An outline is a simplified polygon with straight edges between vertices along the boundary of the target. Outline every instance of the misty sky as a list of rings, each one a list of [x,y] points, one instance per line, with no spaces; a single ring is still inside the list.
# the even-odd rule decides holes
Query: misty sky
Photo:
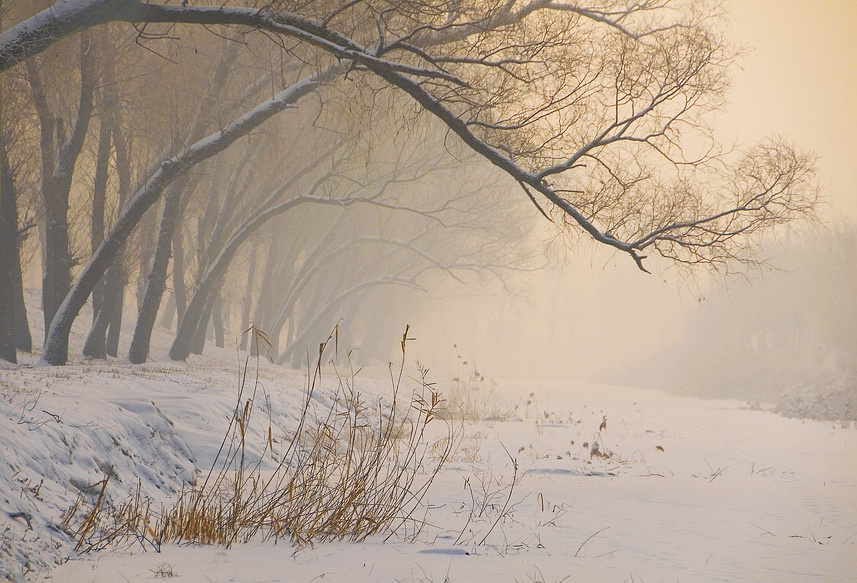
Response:
[[[444,300],[424,322],[415,322],[424,352],[418,355],[439,370],[449,369],[459,355],[477,363],[481,373],[495,377],[610,378],[613,371],[633,364],[665,343],[681,341],[683,316],[705,307],[705,293],[714,292],[704,276],[698,282],[677,280],[674,273],[643,275],[628,258],[591,245],[582,251],[573,249],[561,273],[543,273],[532,280],[528,297],[515,299],[468,297],[465,289],[459,301]],[[728,108],[711,119],[719,141],[744,145],[779,134],[818,156],[818,177],[824,198],[831,204],[822,214],[827,222],[842,217],[857,219],[857,164],[854,159],[854,137],[857,133],[857,0],[821,0],[810,2],[771,0],[727,0],[723,5],[730,13],[731,36],[748,50],[735,69]]]
[[[854,161],[855,143],[857,132],[857,3],[853,0],[817,0],[810,2],[771,0],[730,0],[724,5],[730,13],[733,36],[751,50],[741,61],[743,70],[736,69],[730,107],[717,120],[717,127],[723,129],[725,141],[735,136],[740,142],[775,133],[785,135],[803,148],[814,151],[819,157],[819,176],[824,195],[830,200],[833,210],[857,219],[857,165]]]

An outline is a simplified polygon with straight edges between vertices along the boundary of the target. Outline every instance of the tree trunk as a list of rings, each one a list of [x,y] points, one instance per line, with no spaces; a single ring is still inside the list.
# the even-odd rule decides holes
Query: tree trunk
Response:
[[[210,297],[204,307],[203,315],[199,319],[198,325],[192,340],[191,353],[199,355],[202,354],[207,338],[210,324],[216,301],[216,297]]]
[[[96,315],[92,326],[86,340],[83,351],[84,355],[89,357],[102,359],[106,358],[107,352],[107,330],[115,316],[116,310],[116,303],[122,296],[112,292],[116,282],[110,281],[104,281],[104,288],[111,288],[111,294],[105,294],[99,310]],[[117,271],[112,269],[107,271],[107,276],[114,275]],[[110,277],[105,277],[106,280]]]
[[[212,323],[214,332],[215,346],[219,348],[224,348],[224,326],[223,317],[224,303],[221,294],[218,294],[213,304],[212,313]]]
[[[105,276],[105,305],[109,305],[111,309],[105,348],[106,354],[118,358],[118,347],[121,329],[123,307],[124,303],[125,286],[127,279],[121,255],[108,270]]]
[[[300,331],[279,356],[274,360],[278,364],[284,364],[290,361],[294,366],[298,365],[303,354],[313,336],[322,337],[327,335],[338,317],[334,311],[342,310],[341,305],[344,301],[368,289],[379,286],[398,285],[425,291],[415,281],[394,277],[381,277],[371,280],[364,281],[324,300],[322,308],[321,304],[306,310],[307,315],[315,314],[309,323],[302,325]],[[341,286],[335,286],[331,289],[341,289]]]
[[[164,203],[161,197],[155,208],[141,219],[142,223],[138,236],[139,244],[139,267],[137,275],[135,290],[136,303],[138,313],[144,301],[148,275],[151,271],[155,255],[158,230],[158,217],[162,214]],[[163,191],[169,185],[165,185]]]
[[[63,200],[58,189],[50,188],[44,193],[45,211],[45,268],[42,284],[42,301],[45,327],[49,327],[53,318],[69,289],[71,280],[71,260],[69,247],[67,214],[68,206],[67,200]]]
[[[104,277],[104,297],[112,307],[112,314],[109,321],[106,342],[106,354],[117,358],[119,340],[120,336],[125,293],[125,289],[128,279],[125,262],[124,250],[120,250],[116,258],[108,268]],[[112,126],[112,140],[116,156],[116,170],[119,185],[117,207],[121,213],[130,195],[131,185],[131,158],[130,145],[126,141],[123,129],[121,111],[116,108],[111,116]]]
[[[42,196],[45,213],[45,246],[43,255],[45,259],[42,296],[46,332],[71,286],[71,257],[69,245],[68,217],[69,197],[74,169],[86,135],[93,107],[93,100],[96,82],[93,64],[94,50],[88,33],[82,33],[80,45],[80,73],[81,81],[77,117],[70,134],[66,135],[65,125],[62,119],[54,116],[50,111],[42,82],[36,67],[31,61],[27,61],[27,74],[40,123],[42,158]]]
[[[92,230],[91,234],[92,252],[94,256],[104,239],[107,190],[111,146],[115,147],[118,182],[118,208],[121,209],[128,197],[131,176],[130,157],[121,126],[121,115],[118,109],[119,93],[115,80],[113,54],[107,54],[105,63],[103,97],[101,101],[101,119],[94,185]],[[125,282],[124,266],[120,255],[97,284],[93,294],[94,317],[83,351],[84,355],[95,358],[105,358],[108,354],[115,357],[117,353]]]
[[[0,75],[0,278],[10,283],[0,289],[0,358],[13,362],[17,360],[16,349],[28,352],[32,352],[32,340],[23,293],[23,278],[20,257],[17,202],[17,190],[14,174],[8,159],[4,129],[3,77]],[[3,14],[0,14],[0,29],[2,29]]]
[[[172,276],[173,284],[173,292],[176,322],[180,322],[184,315],[187,304],[187,288],[185,282],[185,272],[184,249],[183,230],[180,224],[175,231],[172,243],[173,251],[173,272]]]
[[[111,122],[107,119],[110,107],[105,105],[100,124],[94,176],[91,224],[91,249],[92,255],[96,252],[104,238],[105,226],[105,211],[109,171],[109,161],[111,150]],[[97,318],[97,314],[100,309],[103,296],[103,282],[99,282],[92,294],[93,316],[93,321]]]
[[[13,263],[14,271],[12,279],[15,325],[15,340],[17,349],[24,352],[32,352],[32,336],[30,330],[26,306],[23,291],[23,277],[20,259],[20,239],[18,239],[13,257],[14,265]]]
[[[235,254],[243,242],[270,219],[306,202],[313,202],[338,206],[344,205],[343,201],[303,196],[298,196],[283,202],[256,214],[245,222],[223,247],[206,271],[202,274],[183,318],[180,322],[176,337],[170,350],[170,358],[174,360],[185,360],[193,350],[197,332],[203,325],[203,317],[206,325],[208,321],[208,302],[213,299],[212,292],[222,284],[222,280]]]
[[[275,339],[272,335],[269,323],[271,319],[273,297],[276,292],[276,282],[286,280],[278,274],[281,257],[279,242],[277,238],[273,238],[268,246],[266,259],[262,274],[262,279],[253,318],[254,326],[265,333],[270,342],[274,343]],[[259,347],[257,338],[254,333],[250,339],[250,350],[252,354],[260,354],[267,351],[267,347]]]
[[[249,328],[252,309],[252,305],[258,248],[258,241],[254,239],[251,250],[248,268],[247,281],[245,288],[243,300],[241,318],[239,324],[240,332],[243,332]],[[248,344],[247,340],[250,333],[241,335],[239,350],[246,350]]]
[[[167,303],[158,323],[160,327],[171,331],[176,314],[176,304],[175,293],[168,295]],[[174,239],[173,245],[175,245],[175,241]],[[175,246],[174,248],[174,254],[175,252]]]
[[[180,215],[181,199],[188,180],[184,178],[172,183],[168,189],[164,201],[154,258],[152,262],[142,302],[139,309],[136,325],[129,352],[129,361],[136,364],[145,362],[148,357],[150,340],[160,305],[161,298],[166,286],[166,281],[174,231]]]
[[[166,285],[173,241],[176,231],[184,213],[183,197],[188,199],[197,181],[188,189],[191,179],[187,175],[171,184],[167,190],[161,216],[155,253],[139,312],[129,354],[130,362],[137,364],[145,362],[148,357],[150,340]],[[206,94],[199,102],[193,122],[190,127],[185,142],[186,146],[200,139],[211,122],[210,118],[217,108],[219,98],[226,84],[227,76],[238,54],[239,43],[227,41]]]
[[[0,279],[5,282],[14,282],[15,274],[15,259],[18,255],[17,238],[17,201],[13,180],[6,156],[5,141],[2,132],[2,120],[0,120]],[[2,284],[0,288],[0,359],[17,364],[15,303],[14,285]],[[0,85],[0,112],[2,112],[2,85]]]

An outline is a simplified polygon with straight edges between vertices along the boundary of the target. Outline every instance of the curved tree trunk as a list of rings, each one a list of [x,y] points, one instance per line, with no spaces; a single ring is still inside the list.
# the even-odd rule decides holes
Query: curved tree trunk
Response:
[[[209,326],[212,322],[215,308],[217,301],[218,292],[211,295],[205,305],[203,313],[199,321],[192,340],[191,353],[197,355],[202,354],[206,342],[208,337]]]

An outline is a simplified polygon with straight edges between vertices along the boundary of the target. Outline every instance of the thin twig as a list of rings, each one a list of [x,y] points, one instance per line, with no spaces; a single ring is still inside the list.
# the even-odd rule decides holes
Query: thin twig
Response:
[[[575,553],[574,557],[578,557],[579,553],[587,542],[599,534],[605,531],[611,527],[608,526],[598,531],[597,531],[585,539],[578,548]]]

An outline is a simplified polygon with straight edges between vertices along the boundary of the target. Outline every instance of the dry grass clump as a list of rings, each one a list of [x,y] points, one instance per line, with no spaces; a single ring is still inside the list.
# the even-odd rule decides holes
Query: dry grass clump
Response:
[[[444,402],[440,414],[443,418],[474,422],[483,421],[506,421],[515,418],[515,411],[499,399],[496,390],[496,383],[491,379],[487,379],[477,370],[476,366],[462,360],[459,355],[459,373],[452,381],[449,390],[444,393]],[[465,367],[462,372],[461,366]]]
[[[849,427],[852,422],[857,422],[857,377],[842,379],[835,383],[831,383],[827,386],[790,394],[782,397],[776,407],[776,412],[787,417],[809,418],[818,420],[839,421],[845,427]]]
[[[300,546],[333,539],[361,541],[372,535],[415,537],[424,525],[419,513],[423,498],[450,453],[454,440],[450,429],[429,444],[425,429],[436,419],[441,400],[421,371],[420,385],[403,407],[399,402],[404,364],[395,371],[391,365],[392,400],[386,403],[368,401],[355,389],[355,372],[346,380],[337,374],[338,390],[329,409],[318,413],[313,410],[314,394],[321,377],[321,364],[331,337],[320,347],[317,365],[307,381],[306,398],[297,429],[283,441],[282,451],[276,451],[270,420],[263,443],[252,452],[248,440],[259,383],[257,378],[248,397],[245,393],[248,385],[246,365],[233,418],[213,466],[201,487],[182,491],[177,501],[152,517],[143,503],[135,506],[142,511],[134,519],[118,517],[120,508],[107,508],[103,503],[107,480],[95,505],[75,530],[79,541],[78,548],[97,548],[120,537],[115,526],[126,525],[122,535],[158,546],[165,541],[184,541],[225,546],[259,537],[264,540],[285,538]],[[275,465],[265,468],[263,462],[269,458]],[[402,339],[403,363],[407,332]],[[73,512],[65,524],[72,524]]]
[[[102,480],[86,489],[97,488],[99,492],[95,501],[79,522],[76,521],[79,512],[84,506],[85,498],[82,493],[76,502],[63,517],[62,524],[63,529],[74,534],[76,541],[75,552],[88,552],[102,549],[119,540],[125,540],[131,535],[144,542],[147,537],[147,527],[151,520],[150,502],[142,496],[140,481],[134,495],[117,505],[112,505],[105,496],[110,479],[114,476],[112,466]]]

